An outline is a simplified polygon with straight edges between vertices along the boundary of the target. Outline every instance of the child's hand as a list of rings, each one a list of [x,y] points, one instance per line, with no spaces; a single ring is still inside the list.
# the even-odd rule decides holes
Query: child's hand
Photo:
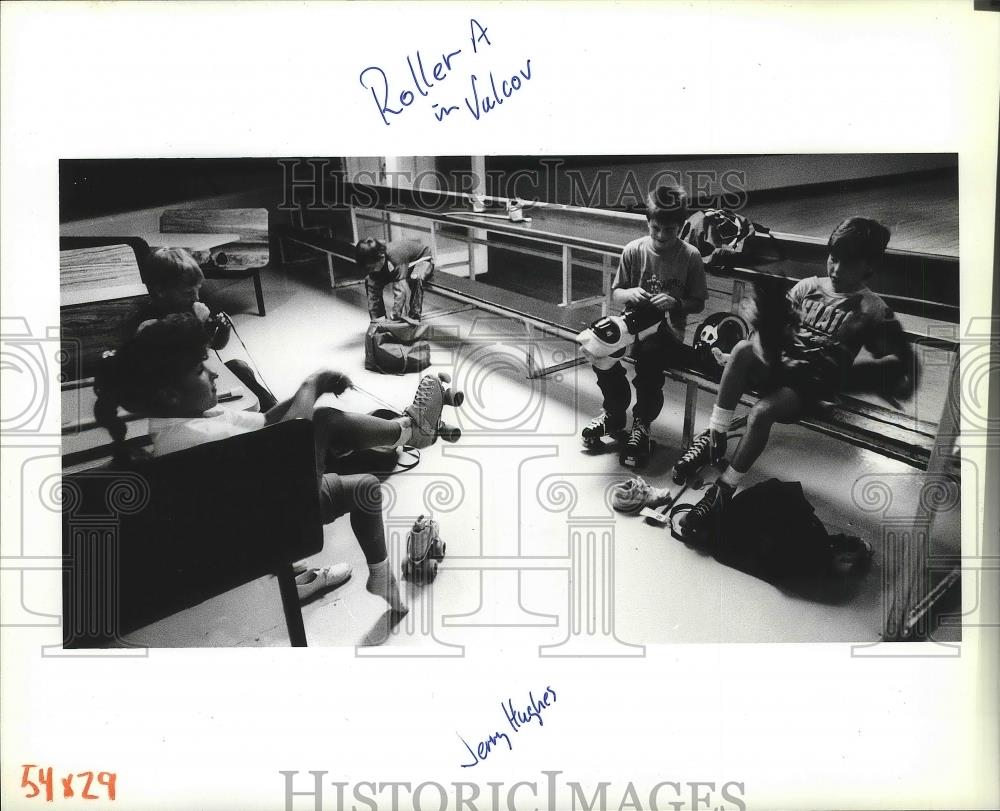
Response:
[[[647,291],[640,287],[623,290],[624,304],[627,306],[633,306],[650,301],[650,295]]]
[[[318,394],[331,393],[339,397],[342,394],[349,388],[353,386],[351,380],[345,375],[336,371],[323,369],[315,373],[314,378]]]
[[[662,312],[667,312],[674,308],[678,300],[666,293],[659,293],[649,298],[649,302],[659,310]]]
[[[200,322],[205,323],[210,315],[210,311],[207,305],[200,301],[195,301],[192,305],[192,311]]]

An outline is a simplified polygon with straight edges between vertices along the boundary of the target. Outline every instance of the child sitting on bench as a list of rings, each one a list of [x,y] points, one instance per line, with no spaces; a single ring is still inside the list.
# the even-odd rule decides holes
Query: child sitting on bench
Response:
[[[717,526],[737,486],[766,447],[773,423],[793,423],[816,402],[835,398],[849,378],[854,361],[862,347],[868,349],[886,377],[897,377],[897,395],[908,398],[915,387],[916,365],[900,324],[884,301],[866,286],[891,237],[888,229],[874,220],[851,216],[836,227],[828,240],[827,277],[810,277],[797,282],[785,296],[763,292],[758,301],[757,340],[744,340],[736,345],[724,369],[708,430],[699,435],[677,465],[692,470],[721,460],[726,452],[727,436],[735,408],[743,394],[754,388],[761,396],[749,413],[745,431],[728,468],[700,501],[680,521],[683,532],[690,535]]]
[[[407,613],[387,557],[379,480],[369,474],[341,476],[324,472],[327,450],[346,451],[375,447],[409,445],[423,449],[436,441],[443,396],[440,382],[436,376],[425,376],[418,386],[414,400],[401,417],[389,420],[314,405],[323,393],[341,394],[353,384],[344,374],[324,369],[305,379],[293,397],[260,414],[218,407],[214,381],[217,376],[203,364],[208,355],[203,327],[194,314],[184,312],[150,322],[116,351],[105,356],[95,382],[95,420],[110,432],[115,448],[115,463],[127,464],[126,425],[117,413],[118,406],[149,417],[154,457],[259,429],[276,422],[298,418],[310,419],[313,423],[320,506],[323,523],[330,523],[347,512],[369,567],[367,591],[384,598],[398,617]]]
[[[357,242],[355,249],[357,263],[364,271],[369,312],[372,322],[387,316],[382,292],[389,283],[393,284],[394,298],[390,320],[407,320],[417,324],[421,320],[424,288],[424,282],[433,275],[434,266],[429,248],[417,240],[409,239],[391,241],[387,244],[373,237]]]
[[[220,351],[227,343],[232,328],[225,313],[213,314],[199,298],[204,276],[198,264],[188,252],[179,248],[162,247],[144,257],[141,264],[142,275],[149,297],[127,321],[124,338],[130,338],[146,323],[172,313],[193,313],[204,326],[212,349]],[[240,359],[231,359],[224,364],[257,398],[262,410],[266,411],[276,404],[275,398],[260,382],[249,365]]]
[[[625,434],[625,424],[631,393],[624,366],[618,358],[590,358],[603,398],[603,411],[582,430],[584,444],[591,446],[605,436],[623,441],[619,461],[628,467],[643,467],[650,455],[650,424],[660,415],[664,402],[665,367],[681,363],[687,315],[702,312],[707,296],[706,279],[701,255],[696,248],[679,239],[679,233],[688,215],[686,192],[678,187],[659,186],[647,198],[648,235],[628,243],[624,249],[612,287],[613,302],[624,310],[649,313],[660,322],[656,332],[632,344],[630,352],[635,364],[634,384],[636,393],[631,433]]]

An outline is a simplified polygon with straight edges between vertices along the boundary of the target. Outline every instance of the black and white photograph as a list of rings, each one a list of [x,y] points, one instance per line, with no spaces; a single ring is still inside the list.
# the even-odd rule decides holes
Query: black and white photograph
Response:
[[[64,515],[65,555],[104,566],[114,542],[115,584],[81,564],[65,583],[64,606],[100,606],[110,614],[66,622],[66,644],[227,645],[303,644],[472,645],[497,618],[555,648],[594,639],[595,651],[669,642],[873,642],[883,639],[960,639],[960,466],[954,453],[957,418],[947,407],[956,365],[959,300],[958,166],[955,154],[836,155],[319,157],[234,160],[67,160],[60,165],[60,267],[64,462],[73,496]],[[117,490],[125,513],[116,538],[93,536],[93,518]],[[282,437],[300,421],[301,466]],[[915,535],[900,537],[885,524],[911,519]]]
[[[0,2],[0,423],[2,542],[0,553],[0,797],[5,808],[516,811],[997,808],[1000,803],[997,673],[1000,662],[997,502],[997,216],[1000,8],[963,0],[614,2]]]

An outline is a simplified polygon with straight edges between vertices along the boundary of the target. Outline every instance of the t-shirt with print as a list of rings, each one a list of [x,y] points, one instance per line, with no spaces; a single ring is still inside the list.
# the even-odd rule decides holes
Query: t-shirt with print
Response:
[[[861,348],[866,348],[877,358],[892,351],[887,343],[888,326],[896,320],[886,302],[866,286],[849,294],[835,293],[829,278],[810,277],[800,281],[789,291],[788,296],[799,319],[789,354],[793,358],[818,358],[844,372],[849,369]]]
[[[704,302],[707,297],[707,287],[703,261],[698,250],[689,244],[680,240],[660,253],[654,251],[651,238],[647,236],[629,242],[622,253],[618,270],[612,285],[613,290],[640,287],[653,295],[663,292],[677,299],[692,299]],[[671,311],[668,317],[676,338],[683,341],[687,318],[684,312]]]
[[[216,406],[204,412],[201,417],[189,418],[149,418],[150,435],[153,441],[152,452],[154,456],[160,456],[215,441],[261,429],[267,424],[264,413],[233,410],[220,406]]]

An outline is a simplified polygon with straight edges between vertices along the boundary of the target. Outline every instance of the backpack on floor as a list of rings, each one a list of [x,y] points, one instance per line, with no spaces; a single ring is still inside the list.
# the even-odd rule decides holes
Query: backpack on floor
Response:
[[[722,563],[775,582],[801,577],[821,577],[828,574],[834,557],[839,550],[860,544],[857,538],[838,534],[830,535],[804,494],[800,482],[785,482],[772,478],[741,491],[734,496],[725,514],[723,535],[711,553]]]
[[[430,346],[428,342],[420,339],[426,328],[404,321],[393,321],[383,318],[370,322],[365,339],[365,366],[367,370],[387,374],[401,374],[421,371],[430,365]]]

